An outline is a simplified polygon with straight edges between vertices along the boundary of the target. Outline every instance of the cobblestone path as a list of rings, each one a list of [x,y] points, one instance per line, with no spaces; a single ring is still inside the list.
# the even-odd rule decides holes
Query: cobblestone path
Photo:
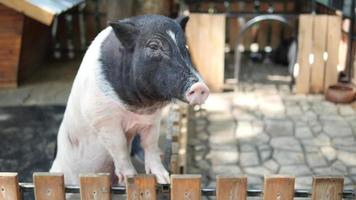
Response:
[[[356,189],[356,113],[350,105],[338,105],[325,101],[322,95],[292,95],[286,85],[252,84],[241,84],[239,92],[235,93],[212,94],[204,106],[206,112],[197,113],[196,134],[190,141],[194,157],[190,173],[204,173],[203,182],[208,186],[215,186],[215,175],[247,175],[249,188],[261,188],[264,175],[273,174],[287,174],[296,176],[296,189],[311,189],[312,175],[345,175],[345,189]]]

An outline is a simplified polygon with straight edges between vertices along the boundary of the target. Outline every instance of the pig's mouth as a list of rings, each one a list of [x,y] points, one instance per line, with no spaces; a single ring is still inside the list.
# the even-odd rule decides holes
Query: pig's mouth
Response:
[[[200,105],[204,103],[209,95],[209,88],[202,82],[197,82],[193,84],[186,90],[184,97],[184,102],[185,102],[191,105]]]

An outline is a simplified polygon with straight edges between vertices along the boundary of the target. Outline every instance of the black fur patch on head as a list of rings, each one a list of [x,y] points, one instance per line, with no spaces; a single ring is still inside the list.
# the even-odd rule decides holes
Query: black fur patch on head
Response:
[[[185,43],[186,43],[183,29],[188,19],[183,19],[176,21],[163,16],[155,15],[144,15],[110,23],[113,31],[103,42],[101,48],[101,59],[104,76],[111,85],[121,100],[126,104],[133,107],[140,108],[154,107],[175,99],[185,100],[184,95],[188,88],[194,83],[198,81],[198,77],[195,75]]]

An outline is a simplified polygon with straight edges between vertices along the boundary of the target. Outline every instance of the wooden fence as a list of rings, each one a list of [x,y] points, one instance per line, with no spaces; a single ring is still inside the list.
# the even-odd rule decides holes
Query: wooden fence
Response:
[[[285,200],[291,200],[295,197],[311,197],[312,200],[330,200],[355,199],[355,191],[343,191],[344,177],[314,177],[313,180],[312,190],[295,190],[295,177],[291,176],[273,175],[265,177],[264,184],[264,190],[247,190],[247,177],[243,176],[239,177],[217,177],[216,188],[201,188],[201,175],[171,175],[171,185],[160,185],[156,184],[156,178],[152,175],[139,175],[126,177],[126,187],[112,186],[109,174],[88,174],[80,176],[80,186],[64,186],[64,174],[54,173],[33,173],[33,183],[19,183],[17,173],[0,173],[0,200],[20,200],[22,196],[21,192],[34,191],[35,200],[64,200],[67,193],[80,193],[80,200],[87,200],[92,199],[107,200],[111,199],[112,194],[125,195],[127,199],[131,200],[136,199],[153,200],[157,199],[158,194],[165,193],[169,195],[172,200],[180,200],[184,199],[195,200],[199,200],[203,196],[216,196],[216,200],[225,200],[229,199],[240,200],[245,200],[249,196],[259,196],[266,200],[278,199]]]
[[[337,67],[339,62],[339,46],[341,38],[341,16],[325,15],[300,15],[299,22],[298,57],[298,66],[299,64],[298,74],[296,80],[296,93],[323,93],[329,86],[337,83],[338,75]]]

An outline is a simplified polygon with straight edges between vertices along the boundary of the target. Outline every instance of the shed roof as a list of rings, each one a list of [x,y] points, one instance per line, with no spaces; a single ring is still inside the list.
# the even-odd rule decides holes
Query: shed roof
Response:
[[[59,14],[66,11],[71,8],[79,4],[84,2],[84,0],[0,0],[0,4],[1,3],[19,12],[23,13],[27,16],[32,18],[47,25],[50,25],[53,21],[54,17]]]

